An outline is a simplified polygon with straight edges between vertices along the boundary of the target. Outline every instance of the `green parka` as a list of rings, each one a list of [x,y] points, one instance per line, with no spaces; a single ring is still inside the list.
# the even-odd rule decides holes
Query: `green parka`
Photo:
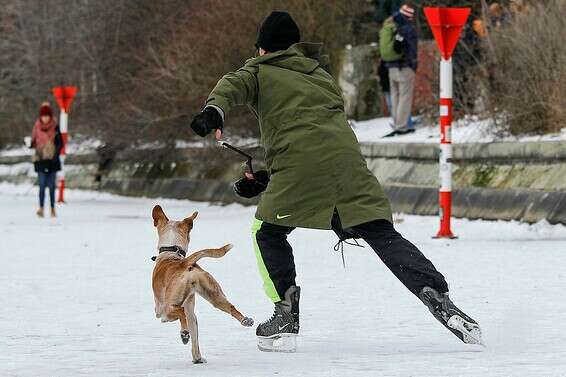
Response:
[[[320,44],[298,43],[285,50],[249,59],[244,66],[235,72],[226,74],[216,85],[207,100],[207,104],[219,107],[227,114],[234,105],[249,105],[259,120],[262,144],[265,150],[265,160],[270,176],[270,182],[262,197],[257,209],[256,218],[261,221],[284,226],[325,229],[331,229],[331,220],[336,207],[344,228],[379,219],[392,220],[390,204],[375,176],[370,172],[361,153],[358,142],[347,120],[342,95],[332,76],[320,67]]]

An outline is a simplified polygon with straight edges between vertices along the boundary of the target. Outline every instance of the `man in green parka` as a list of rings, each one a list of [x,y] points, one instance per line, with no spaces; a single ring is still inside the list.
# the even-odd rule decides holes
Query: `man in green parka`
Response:
[[[477,323],[457,308],[448,297],[448,287],[444,278],[421,252],[393,228],[390,204],[377,179],[368,169],[357,140],[347,120],[341,92],[332,76],[321,67],[320,44],[300,43],[300,29],[287,12],[272,12],[261,25],[256,45],[259,56],[248,60],[242,68],[223,77],[209,95],[204,110],[193,119],[190,127],[203,138],[214,130],[217,140],[221,137],[225,117],[235,105],[248,105],[258,118],[267,170],[247,174],[234,185],[236,193],[247,198],[262,194],[252,229],[256,257],[267,295],[276,304],[273,317],[259,325],[256,332],[260,349],[271,351],[294,351],[294,338],[299,332],[299,304],[300,288],[295,285],[296,274],[291,246],[286,237],[294,228],[333,229],[342,241],[349,238],[362,238],[368,243],[387,266],[407,288],[424,302],[439,321],[466,343],[479,343],[481,334]]]

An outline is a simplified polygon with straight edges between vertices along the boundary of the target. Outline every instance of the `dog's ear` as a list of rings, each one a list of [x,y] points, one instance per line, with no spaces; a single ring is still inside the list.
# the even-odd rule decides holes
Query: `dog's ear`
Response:
[[[153,208],[152,213],[152,217],[154,221],[154,225],[156,228],[160,220],[165,221],[169,221],[163,210],[160,205],[157,205]]]
[[[190,231],[193,227],[193,223],[194,219],[198,216],[198,212],[196,211],[189,217],[184,219],[183,221],[188,227]]]

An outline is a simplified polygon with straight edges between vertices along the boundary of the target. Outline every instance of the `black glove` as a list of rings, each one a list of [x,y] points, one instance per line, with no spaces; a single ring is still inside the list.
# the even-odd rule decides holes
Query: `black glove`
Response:
[[[209,134],[212,130],[217,129],[223,130],[223,120],[221,114],[215,108],[211,107],[207,107],[200,113],[194,117],[191,123],[191,127],[198,136],[204,137]]]
[[[238,195],[245,198],[251,198],[256,196],[262,193],[266,188],[269,182],[269,173],[265,170],[261,170],[253,173],[254,178],[250,179],[246,177],[244,177],[234,183],[234,190],[236,193]]]

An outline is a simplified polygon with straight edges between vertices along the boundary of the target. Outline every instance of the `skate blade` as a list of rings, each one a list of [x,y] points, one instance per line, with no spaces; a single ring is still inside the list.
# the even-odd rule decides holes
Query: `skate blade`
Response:
[[[257,345],[259,350],[265,352],[275,352],[292,353],[296,352],[297,346],[296,340],[297,336],[296,334],[278,334],[271,337],[257,337],[258,341]]]
[[[457,331],[462,334],[462,341],[467,344],[476,344],[485,347],[485,345],[482,340],[481,329],[478,324],[474,323],[465,320],[460,316],[454,315],[448,320],[447,325],[448,327]]]

